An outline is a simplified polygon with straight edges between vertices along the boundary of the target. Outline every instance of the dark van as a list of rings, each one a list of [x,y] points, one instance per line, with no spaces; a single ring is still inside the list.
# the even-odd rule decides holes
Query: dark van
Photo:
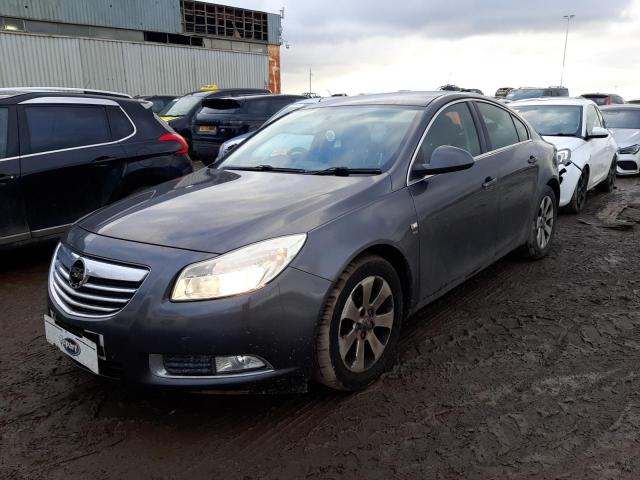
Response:
[[[256,130],[262,126],[272,115],[288,104],[305,99],[298,95],[261,95],[259,96],[208,99],[203,102],[203,108],[197,115],[193,124],[191,135],[193,142],[193,149],[196,156],[206,165],[212,163],[217,157],[221,144],[230,139],[242,134]]]

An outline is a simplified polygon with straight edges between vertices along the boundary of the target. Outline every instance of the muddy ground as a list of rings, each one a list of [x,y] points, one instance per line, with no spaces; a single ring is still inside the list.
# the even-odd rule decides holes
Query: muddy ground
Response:
[[[41,317],[45,310],[46,274],[53,247],[51,243],[0,254],[0,478],[191,479],[280,479],[289,478],[336,479],[493,478],[640,479],[640,223],[639,211],[627,206],[640,203],[640,180],[624,179],[613,195],[591,194],[586,212],[578,216],[562,215],[550,258],[533,264],[509,256],[410,319],[405,326],[398,366],[365,392],[343,395],[318,388],[305,395],[239,397],[136,391],[98,379],[73,367],[69,361],[45,342]]]

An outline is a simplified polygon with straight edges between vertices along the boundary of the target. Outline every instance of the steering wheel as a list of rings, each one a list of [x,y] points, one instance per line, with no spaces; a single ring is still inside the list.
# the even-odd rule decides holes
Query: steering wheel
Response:
[[[299,155],[305,155],[309,153],[310,152],[306,149],[302,147],[295,147],[288,151],[286,155],[290,157],[293,157]]]

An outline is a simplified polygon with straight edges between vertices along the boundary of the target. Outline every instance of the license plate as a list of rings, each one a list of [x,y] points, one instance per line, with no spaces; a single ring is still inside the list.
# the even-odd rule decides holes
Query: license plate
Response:
[[[93,372],[99,374],[97,348],[95,342],[83,337],[79,337],[73,333],[69,332],[57,325],[51,317],[45,314],[44,319],[45,334],[48,342],[73,359]]]
[[[217,127],[215,126],[200,126],[199,128],[199,132],[209,133],[213,134],[217,133]]]

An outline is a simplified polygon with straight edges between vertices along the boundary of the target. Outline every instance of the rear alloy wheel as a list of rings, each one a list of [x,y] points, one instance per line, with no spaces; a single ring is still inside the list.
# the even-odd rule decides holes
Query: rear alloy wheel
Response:
[[[316,345],[316,380],[332,388],[340,390],[358,390],[364,388],[376,379],[393,363],[401,324],[403,307],[401,284],[396,271],[386,260],[376,256],[366,256],[351,263],[337,281],[327,302],[320,324]]]
[[[557,203],[554,191],[547,185],[539,198],[539,206],[533,222],[528,241],[523,250],[525,256],[531,259],[540,259],[547,255],[550,248],[555,231],[555,227],[557,215]]]
[[[585,168],[582,172],[577,184],[573,195],[570,202],[566,207],[566,210],[571,213],[580,213],[583,209],[586,203],[589,175],[588,170]]]
[[[606,180],[598,185],[598,189],[603,192],[607,193],[611,193],[615,189],[615,185],[617,176],[617,159],[618,158],[614,157],[611,164]]]

